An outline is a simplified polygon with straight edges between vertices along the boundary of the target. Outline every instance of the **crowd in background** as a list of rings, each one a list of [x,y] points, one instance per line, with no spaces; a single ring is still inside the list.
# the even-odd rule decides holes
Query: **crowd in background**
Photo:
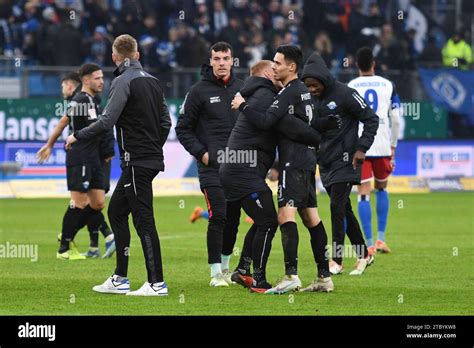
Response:
[[[276,47],[282,44],[296,44],[302,46],[306,56],[317,50],[332,69],[351,66],[356,49],[364,45],[372,46],[380,69],[414,69],[420,65],[435,67],[452,64],[448,50],[463,46],[460,68],[467,69],[472,61],[472,53],[466,31],[474,8],[474,1],[462,1],[461,24],[444,0],[439,0],[437,22],[425,13],[433,4],[433,0],[418,1],[402,0],[179,0],[0,0],[0,55],[6,57],[26,57],[30,64],[76,66],[86,62],[94,62],[104,66],[112,66],[110,55],[112,39],[125,32],[138,39],[142,63],[148,68],[157,68],[165,71],[177,67],[195,67],[205,62],[210,44],[219,40],[228,41],[234,48],[234,54],[240,67],[246,67],[261,59],[272,59]]]

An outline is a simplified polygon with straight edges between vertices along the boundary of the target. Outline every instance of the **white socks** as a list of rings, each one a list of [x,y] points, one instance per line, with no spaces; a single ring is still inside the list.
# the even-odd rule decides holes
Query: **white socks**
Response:
[[[231,255],[223,255],[222,253],[221,257],[222,265],[222,270],[229,270],[229,264]]]
[[[215,277],[218,274],[222,274],[221,263],[213,263],[215,264],[210,264],[211,272],[211,277]]]

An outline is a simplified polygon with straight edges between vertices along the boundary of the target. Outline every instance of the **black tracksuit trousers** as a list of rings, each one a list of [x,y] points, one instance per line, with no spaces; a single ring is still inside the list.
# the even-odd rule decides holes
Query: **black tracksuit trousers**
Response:
[[[343,257],[345,233],[344,228],[344,217],[347,221],[347,234],[353,246],[356,250],[357,256],[359,258],[367,257],[368,251],[358,221],[353,212],[350,200],[350,195],[352,187],[352,184],[348,183],[337,183],[325,188],[330,196],[330,203],[332,230],[332,240],[333,260],[341,266]]]
[[[126,166],[122,168],[122,173],[110,201],[108,209],[108,217],[115,235],[117,265],[116,266],[115,274],[123,277],[127,276],[129,256],[130,240],[130,231],[128,221],[129,214],[132,214],[133,223],[140,238],[144,255],[148,279],[149,283],[163,282],[162,258],[161,258],[160,243],[155,225],[153,209],[153,199],[152,180],[159,172],[159,170],[133,166]]]

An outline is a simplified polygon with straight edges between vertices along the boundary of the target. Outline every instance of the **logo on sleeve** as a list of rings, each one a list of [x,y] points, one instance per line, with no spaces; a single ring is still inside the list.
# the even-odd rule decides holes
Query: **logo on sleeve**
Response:
[[[332,101],[328,103],[327,106],[330,110],[334,110],[337,106],[337,104],[333,101]]]
[[[88,114],[90,118],[91,119],[97,119],[97,115],[96,110],[94,106],[91,106],[93,107],[88,110]]]
[[[213,96],[215,97],[210,97],[210,102],[211,104],[216,103],[220,103],[221,101],[219,96]]]

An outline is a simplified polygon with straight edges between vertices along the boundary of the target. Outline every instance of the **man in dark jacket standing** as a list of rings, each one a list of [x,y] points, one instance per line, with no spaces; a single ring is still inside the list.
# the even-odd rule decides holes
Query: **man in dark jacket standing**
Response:
[[[330,270],[332,274],[342,273],[342,262],[344,247],[344,219],[346,219],[347,229],[347,234],[356,250],[358,261],[355,269],[350,275],[359,275],[363,273],[366,267],[373,262],[373,258],[369,255],[359,224],[352,210],[350,199],[351,190],[353,185],[359,185],[361,177],[361,166],[365,157],[365,153],[373,143],[379,122],[378,117],[355,90],[334,79],[327,68],[321,56],[316,53],[309,57],[304,67],[302,79],[314,97],[315,109],[315,122],[318,118],[333,115],[339,115],[342,120],[341,128],[330,130],[322,134],[322,139],[318,153],[318,162],[322,182],[330,197],[330,202],[333,242],[333,259],[330,263]],[[359,122],[363,122],[363,133],[359,139],[358,135]]]
[[[233,97],[242,87],[243,82],[232,75],[233,55],[232,47],[227,42],[218,42],[210,48],[210,65],[204,64],[201,72],[202,80],[192,86],[185,98],[176,127],[176,133],[180,142],[188,152],[196,158],[198,165],[198,172],[201,190],[205,197],[209,214],[209,221],[207,233],[208,262],[211,269],[211,279],[210,286],[227,286],[231,283],[228,263],[230,255],[222,256],[223,234],[235,235],[239,224],[240,216],[240,207],[231,207],[227,209],[224,193],[219,177],[219,170],[220,162],[217,157],[225,151],[228,139],[237,118],[237,112],[231,110],[230,105]]]
[[[155,225],[153,210],[153,199],[152,180],[159,172],[164,170],[163,147],[171,126],[171,121],[161,85],[157,79],[144,71],[138,61],[139,57],[136,40],[128,34],[117,37],[114,42],[112,58],[117,66],[115,73],[118,77],[113,80],[109,94],[108,102],[99,121],[69,136],[66,147],[69,147],[77,141],[81,142],[110,129],[115,125],[121,160],[122,173],[109,204],[108,214],[115,236],[117,251],[117,266],[114,274],[101,285],[96,286],[92,289],[97,292],[145,296],[163,296],[168,294],[168,289],[163,277],[160,244]],[[148,279],[140,289],[130,292],[130,284],[127,277],[130,240],[130,232],[127,219],[130,213],[141,242],[146,264]]]

